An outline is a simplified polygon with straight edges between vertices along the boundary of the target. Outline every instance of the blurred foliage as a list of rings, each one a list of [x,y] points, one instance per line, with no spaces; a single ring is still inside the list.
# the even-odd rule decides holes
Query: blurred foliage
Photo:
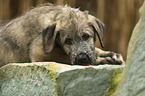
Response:
[[[104,22],[106,26],[106,32],[104,42],[105,46],[104,50],[108,50],[121,53],[122,55],[123,53],[123,57],[126,58],[126,55],[128,43],[132,32],[134,27],[137,22],[139,18],[139,9],[141,5],[142,5],[144,0],[0,0],[0,21],[3,21],[12,19],[20,15],[25,12],[29,9],[38,5],[43,4],[49,2],[55,4],[64,5],[66,4],[72,7],[79,8],[81,9],[79,10],[88,10],[90,13],[91,14],[95,16]],[[100,47],[99,43],[97,42],[96,46]]]

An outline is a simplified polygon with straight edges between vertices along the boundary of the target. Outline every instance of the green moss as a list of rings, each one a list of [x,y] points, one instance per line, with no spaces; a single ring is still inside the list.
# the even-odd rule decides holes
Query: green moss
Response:
[[[57,69],[63,66],[66,66],[62,64],[63,65],[59,64],[54,64],[56,63],[52,64],[49,64],[48,69],[50,78],[55,81],[56,81],[55,72],[56,74]]]
[[[108,90],[105,95],[106,96],[113,96],[113,94],[115,91],[121,77],[122,71],[118,69],[114,70],[112,74],[111,73],[112,77],[109,81],[109,86]]]

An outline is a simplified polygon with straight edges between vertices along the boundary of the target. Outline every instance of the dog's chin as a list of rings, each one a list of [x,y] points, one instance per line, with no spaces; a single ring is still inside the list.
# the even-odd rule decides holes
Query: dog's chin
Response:
[[[82,64],[82,66],[90,66],[90,64]]]
[[[73,65],[84,66],[90,66],[90,64],[71,64]]]
[[[72,65],[76,65],[83,66],[90,66],[92,64],[90,63],[82,63],[80,64],[76,62],[75,62],[73,63],[72,64]]]

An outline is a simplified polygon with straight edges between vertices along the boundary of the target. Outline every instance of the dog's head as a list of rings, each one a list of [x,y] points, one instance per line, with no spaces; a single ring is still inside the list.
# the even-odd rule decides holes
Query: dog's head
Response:
[[[71,12],[69,14],[62,18],[57,22],[54,24],[47,27],[43,32],[43,42],[44,52],[46,53],[50,53],[53,49],[55,47],[55,43],[56,43],[62,47],[65,52],[65,53],[70,55],[70,63],[73,64],[85,65],[86,64],[92,64],[94,63],[96,59],[96,55],[94,52],[95,47],[96,35],[98,36],[101,46],[104,47],[103,42],[103,36],[105,31],[105,27],[103,23],[98,19],[90,15],[86,12],[77,13]]]

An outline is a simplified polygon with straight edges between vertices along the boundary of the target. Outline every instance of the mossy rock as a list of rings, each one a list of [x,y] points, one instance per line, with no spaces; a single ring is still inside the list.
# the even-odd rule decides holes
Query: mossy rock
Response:
[[[102,96],[106,95],[107,96],[111,96],[114,92],[115,90],[121,75],[124,65],[110,65],[90,66],[73,66],[61,64],[53,62],[42,62],[34,63],[36,62],[32,63],[12,64],[10,64],[6,65],[0,68],[0,96]]]
[[[144,2],[140,10],[140,16],[141,16],[139,21],[135,27],[133,31],[133,33],[130,40],[128,49],[127,56],[126,66],[123,72],[123,74],[121,78],[120,82],[114,95],[115,96],[145,96],[145,47],[144,49],[145,43],[145,2]]]

